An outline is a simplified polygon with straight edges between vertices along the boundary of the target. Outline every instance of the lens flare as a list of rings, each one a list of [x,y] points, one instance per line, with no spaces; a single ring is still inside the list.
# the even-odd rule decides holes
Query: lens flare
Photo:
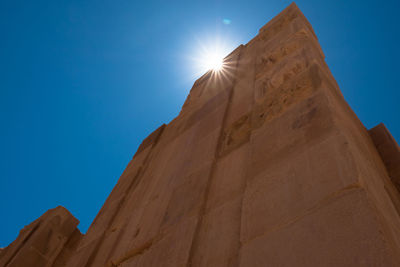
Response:
[[[205,55],[204,64],[204,68],[208,70],[219,71],[223,68],[223,55],[221,54],[215,53],[211,53],[207,55]]]
[[[193,35],[193,40],[190,46],[190,50],[185,54],[187,70],[191,72],[190,76],[194,79],[196,79],[210,72],[211,72],[213,79],[223,80],[232,74],[235,64],[231,59],[225,58],[235,47],[235,42],[226,34],[222,34],[217,32],[213,35],[207,34],[201,34]]]
[[[215,72],[219,72],[223,70],[225,66],[224,61],[224,57],[229,53],[229,48],[228,48],[220,42],[215,41],[208,44],[203,44],[199,50],[196,58],[196,62],[197,68],[200,73],[204,73],[211,70]]]

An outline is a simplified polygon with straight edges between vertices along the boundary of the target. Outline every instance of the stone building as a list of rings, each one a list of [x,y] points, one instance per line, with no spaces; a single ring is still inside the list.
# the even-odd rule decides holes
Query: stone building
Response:
[[[167,125],[162,125],[144,140],[87,232],[83,236],[76,228],[78,221],[65,209],[61,207],[51,210],[23,229],[16,240],[0,252],[0,266],[68,266],[79,267],[102,266],[237,266],[244,267],[267,266],[400,266],[400,151],[396,142],[382,123],[368,132],[347,104],[324,60],[324,55],[311,26],[295,4],[291,5],[259,30],[259,34],[246,45],[241,45],[225,58],[223,72],[209,71],[195,82],[178,116]]]

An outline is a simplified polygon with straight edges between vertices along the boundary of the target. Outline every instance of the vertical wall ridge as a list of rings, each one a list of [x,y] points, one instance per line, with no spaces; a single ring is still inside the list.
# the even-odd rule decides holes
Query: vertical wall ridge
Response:
[[[188,260],[186,266],[191,267],[192,265],[193,258],[198,241],[198,237],[200,229],[203,223],[203,218],[205,214],[206,210],[208,197],[211,183],[213,178],[215,174],[215,170],[219,155],[222,144],[224,129],[226,125],[226,121],[228,116],[233,95],[236,82],[236,76],[237,70],[239,65],[242,52],[244,46],[241,44],[238,57],[235,68],[235,72],[234,79],[230,87],[228,100],[226,108],[224,114],[220,131],[218,137],[217,145],[214,153],[213,160],[210,173],[207,182],[206,189],[199,214],[199,217],[196,225],[192,242],[190,247]]]

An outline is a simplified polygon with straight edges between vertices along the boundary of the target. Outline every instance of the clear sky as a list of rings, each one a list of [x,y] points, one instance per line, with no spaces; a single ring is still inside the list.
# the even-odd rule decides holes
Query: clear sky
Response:
[[[217,39],[224,43],[227,54],[241,43],[245,44],[258,33],[258,29],[292,2],[290,1],[215,0],[191,1],[78,0],[36,1],[4,0],[0,3],[0,212],[0,247],[8,245],[18,234],[19,230],[49,209],[62,204],[81,221],[79,228],[85,232],[99,210],[142,140],[162,123],[167,123],[177,115],[193,83],[200,75],[192,58],[197,57],[200,49]],[[383,121],[397,140],[400,141],[399,66],[399,13],[400,1],[362,1],[317,0],[296,2],[311,23],[319,39],[329,65],[346,99],[368,129]]]

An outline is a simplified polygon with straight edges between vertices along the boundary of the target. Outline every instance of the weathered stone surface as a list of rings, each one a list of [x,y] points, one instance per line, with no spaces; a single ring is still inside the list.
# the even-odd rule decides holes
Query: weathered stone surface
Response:
[[[253,178],[249,179],[243,202],[241,238],[243,242],[279,227],[292,220],[307,213],[311,209],[326,198],[344,188],[353,186],[358,183],[356,166],[348,148],[346,139],[342,135],[333,134],[318,143],[306,147],[302,150],[288,155],[275,164],[271,165]]]
[[[228,154],[219,160],[215,170],[215,175],[219,179],[213,179],[210,186],[209,195],[207,201],[207,211],[214,209],[227,202],[242,195],[246,185],[246,172],[249,165],[250,153],[250,145],[247,143]]]
[[[334,194],[317,205],[301,216],[295,218],[291,221],[264,234],[244,244],[241,251],[241,261],[239,266],[359,266],[398,266],[393,260],[392,253],[385,242],[385,238],[380,231],[380,226],[370,206],[365,193],[359,188],[349,188]]]
[[[16,240],[8,246],[4,252],[2,252],[0,260],[0,266],[14,267],[31,266],[66,266],[66,262],[73,252],[81,238],[81,234],[76,227],[80,221],[75,218],[64,208],[60,206],[55,209],[49,210],[39,218],[21,230],[20,234]]]
[[[400,150],[399,146],[383,123],[381,123],[375,127],[370,130],[369,131],[371,137],[384,163],[391,179],[400,192]]]
[[[0,250],[0,266],[63,266],[80,267],[103,266],[294,266],[400,266],[400,149],[383,124],[368,132],[346,102],[324,59],[324,55],[311,26],[295,4],[291,5],[259,30],[259,34],[246,45],[241,45],[225,58],[225,69],[223,73],[209,71],[196,81],[178,116],[167,125],[163,125],[147,137],[142,143],[87,232],[83,237],[76,228],[77,221],[63,208],[51,210],[22,230],[19,237],[8,247]]]
[[[237,196],[205,214],[203,222],[199,230],[199,237],[198,241],[193,249],[194,252],[190,262],[190,266],[219,266],[233,266],[237,265],[238,255],[240,244],[239,231],[240,233],[241,197]]]

